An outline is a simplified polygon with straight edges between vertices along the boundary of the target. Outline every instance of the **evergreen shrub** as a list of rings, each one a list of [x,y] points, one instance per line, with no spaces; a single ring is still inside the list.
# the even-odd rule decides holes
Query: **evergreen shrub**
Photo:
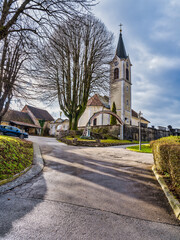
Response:
[[[171,184],[178,194],[180,197],[180,137],[170,136],[171,137],[167,137],[159,139],[155,141],[152,141],[151,144],[152,149],[154,158],[154,163],[156,168],[160,173],[169,175],[170,176]]]

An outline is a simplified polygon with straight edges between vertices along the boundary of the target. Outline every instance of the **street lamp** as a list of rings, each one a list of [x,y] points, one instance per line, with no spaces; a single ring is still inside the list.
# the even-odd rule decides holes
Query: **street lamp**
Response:
[[[139,150],[141,150],[141,119],[142,113],[140,110],[138,115],[139,119]]]

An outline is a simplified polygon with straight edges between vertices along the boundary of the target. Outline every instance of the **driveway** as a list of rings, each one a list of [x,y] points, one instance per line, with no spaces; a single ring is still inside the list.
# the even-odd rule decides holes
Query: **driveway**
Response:
[[[52,138],[34,137],[29,137],[32,141],[37,142],[40,146],[45,164],[43,172],[30,181],[4,194],[0,195],[0,239],[90,239],[117,239],[128,240],[132,239],[153,240],[159,239],[168,240],[180,240],[180,229],[172,211],[164,195],[151,170],[153,162],[152,154],[147,154],[132,152],[122,148],[92,148],[68,146],[59,142]]]

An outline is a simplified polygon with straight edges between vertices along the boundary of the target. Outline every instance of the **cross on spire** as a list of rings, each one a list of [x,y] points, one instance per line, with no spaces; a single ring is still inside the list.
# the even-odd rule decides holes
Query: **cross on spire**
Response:
[[[120,23],[119,27],[120,25],[120,32],[122,32],[122,28],[123,24]]]

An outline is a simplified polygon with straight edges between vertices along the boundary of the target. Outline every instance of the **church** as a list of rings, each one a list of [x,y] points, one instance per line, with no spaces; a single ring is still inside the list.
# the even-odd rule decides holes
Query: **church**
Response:
[[[117,115],[120,117],[124,124],[128,125],[137,126],[139,125],[139,121],[138,114],[135,110],[132,109],[132,100],[131,89],[132,85],[131,70],[132,65],[129,57],[126,53],[122,35],[122,29],[120,29],[120,33],[117,47],[115,55],[113,59],[110,63],[110,92],[109,96],[103,96],[96,94],[88,100],[87,106],[85,111],[79,120],[78,127],[84,127],[87,123],[92,115],[97,112],[100,111],[108,110],[112,109],[113,102],[115,102]],[[110,125],[110,115],[102,114],[96,117],[91,124],[94,126]],[[149,121],[143,117],[141,117],[141,125],[148,128]]]

